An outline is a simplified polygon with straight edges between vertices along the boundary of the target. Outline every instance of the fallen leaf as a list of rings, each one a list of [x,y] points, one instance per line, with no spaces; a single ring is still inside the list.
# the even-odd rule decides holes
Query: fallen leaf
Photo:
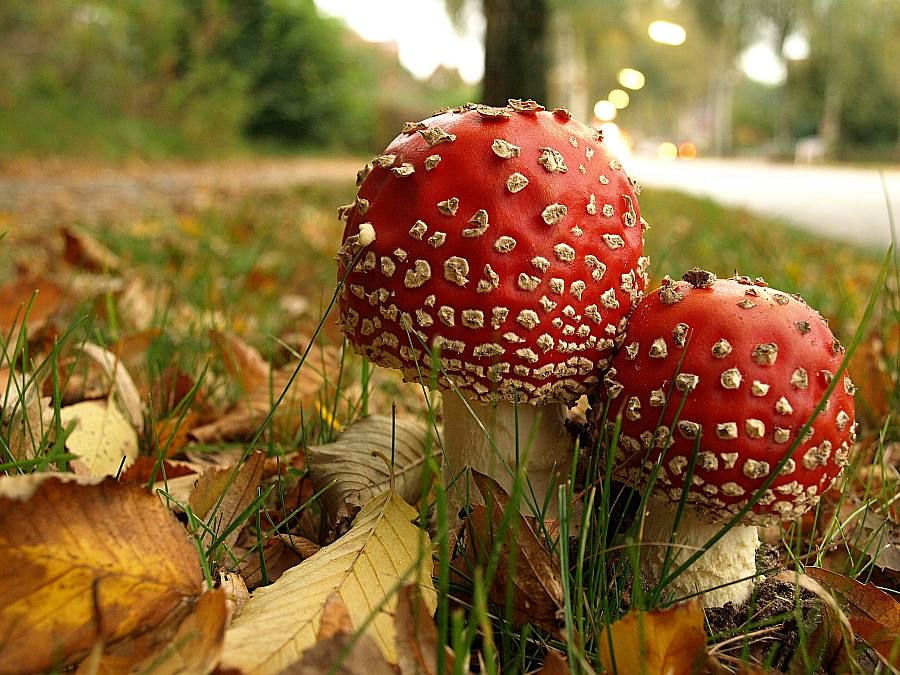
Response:
[[[289,534],[281,534],[269,538],[264,544],[263,550],[268,582],[272,583],[278,579],[289,569],[294,567],[302,561],[313,556],[320,550],[321,546],[302,537]],[[252,590],[263,584],[262,565],[259,555],[255,553],[246,559],[239,571],[245,580],[248,588]]]
[[[44,421],[45,412],[50,410],[47,403],[39,394],[40,388],[36,381],[30,376],[5,368],[2,373],[5,382],[0,382],[0,408],[2,412],[0,419],[0,429],[4,430],[3,437],[8,439],[7,446],[13,459],[18,460],[31,459],[42,453],[46,429]]]
[[[396,664],[395,633],[391,616],[397,604],[396,588],[406,580],[421,584],[431,612],[437,604],[431,578],[431,542],[427,535],[411,523],[419,514],[390,489],[370,500],[358,514],[351,529],[337,541],[288,571],[275,584],[257,589],[241,615],[227,632],[221,668],[238,668],[246,675],[266,675],[278,673],[300,660],[305,650],[315,643],[321,622],[325,601],[331,593],[338,593],[348,608],[354,630],[363,630],[373,638],[388,661]]]
[[[79,655],[84,655],[98,640],[108,644],[122,638],[144,632],[159,624],[187,599],[198,597],[204,591],[197,550],[173,515],[162,506],[155,495],[133,484],[122,484],[109,479],[91,486],[52,478],[19,480],[19,476],[0,479],[0,563],[6,575],[0,590],[0,675],[48,670],[68,664]],[[6,496],[17,492],[22,498]]]
[[[572,671],[564,656],[559,652],[553,649],[548,649],[543,663],[540,669],[533,674],[536,675],[571,675]]]
[[[79,668],[75,675],[205,675],[213,671],[219,660],[229,615],[225,592],[220,589],[202,594],[193,604],[192,611],[185,617],[178,617],[173,636],[163,637],[173,627],[163,626],[145,639],[140,638],[113,647],[97,659],[96,670],[87,658]]]
[[[388,488],[392,474],[396,476],[395,489],[407,503],[416,503],[421,498],[424,461],[427,446],[428,430],[423,424],[406,419],[395,419],[381,415],[371,415],[352,424],[331,444],[308,447],[307,452],[311,479],[316,492],[328,488],[320,497],[326,523],[332,526],[346,519],[351,519],[368,500]],[[393,460],[393,467],[388,467],[382,459],[372,454],[377,449]]]
[[[186,410],[183,415],[177,415],[157,422],[155,426],[156,444],[160,450],[165,452],[165,457],[172,457],[178,454],[188,444],[190,431],[196,424],[201,416],[193,410]]]
[[[900,666],[900,604],[891,596],[870,582],[863,584],[849,577],[822,568],[806,567],[805,573],[836,594],[846,616],[850,628],[888,663],[896,668]]]
[[[375,641],[368,634],[354,635],[348,607],[337,593],[332,593],[325,601],[321,625],[317,638],[317,643],[305,651],[299,663],[294,664],[284,671],[281,675],[319,675],[323,673],[330,673],[348,675],[396,675],[393,668],[388,664]]]
[[[564,597],[558,562],[531,528],[528,522],[509,501],[509,496],[495,480],[476,471],[471,471],[473,480],[485,499],[485,504],[470,504],[465,524],[468,564],[483,565],[488,561],[497,536],[501,534],[498,530],[507,508],[514,510],[508,530],[503,535],[501,558],[488,593],[488,600],[502,607],[506,605],[510,586],[512,591],[513,626],[533,622],[554,633],[559,627],[559,613],[562,609]],[[467,576],[472,577],[470,570],[462,570]]]
[[[439,646],[438,631],[431,611],[422,595],[421,590],[417,584],[407,584],[400,589],[397,605],[394,614],[394,624],[396,631],[396,648],[401,675],[437,675],[438,671]],[[454,672],[454,655],[448,649],[439,656],[445,665],[444,672]]]
[[[141,399],[133,380],[127,369],[115,354],[97,345],[85,342],[81,347],[83,353],[92,359],[101,368],[109,383],[110,390],[125,416],[138,432],[143,431],[143,415]]]
[[[116,476],[120,470],[127,469],[136,459],[139,453],[137,433],[132,425],[119,411],[115,404],[101,401],[85,401],[60,409],[60,421],[64,427],[74,420],[77,424],[65,441],[65,446],[70,452],[79,456],[79,460],[73,460],[72,467],[75,472],[95,476]]]
[[[323,610],[322,617],[317,637],[317,641],[330,638],[341,632],[348,633],[352,633],[352,622],[350,617],[349,610],[338,593],[332,593],[326,599]]]
[[[189,503],[195,514],[204,520],[217,537],[235,522],[236,518],[256,499],[265,461],[265,452],[255,451],[242,463],[224,468],[215,468],[205,471],[199,478],[189,498]],[[228,548],[232,548],[239,534],[239,528],[235,527],[223,541],[222,545]],[[213,535],[207,532],[201,537],[205,551],[213,542]]]
[[[218,331],[209,331],[210,338],[220,353],[227,372],[238,384],[242,392],[250,392],[266,382],[269,376],[270,366],[256,349],[249,345],[233,334],[226,335]]]
[[[315,402],[320,395],[328,396],[327,383],[336,381],[340,363],[336,349],[324,348],[324,373],[315,367],[311,359],[304,362],[298,371],[298,363],[293,363],[276,370],[261,384],[252,390],[222,417],[208,424],[193,429],[190,434],[197,442],[202,444],[231,439],[243,440],[255,435],[277,402],[271,423],[279,438],[291,440],[295,437],[303,421],[308,420]]]
[[[823,611],[820,618],[806,640],[801,642],[790,663],[790,675],[794,675],[805,672],[805,667],[808,662],[819,663],[826,672],[843,673],[854,659],[851,655],[855,645],[852,628],[849,620],[832,593],[811,575],[792,570],[785,570],[775,575],[774,579],[796,585],[814,594],[822,601]],[[806,568],[811,571],[817,568]]]
[[[250,598],[250,593],[242,576],[236,573],[220,570],[218,587],[225,593],[228,618],[227,623],[230,624],[233,619],[239,615]]]
[[[43,279],[18,279],[0,287],[0,330],[4,336],[6,345],[15,345],[19,331],[25,321],[30,333],[40,332],[47,326],[50,318],[61,310],[65,296],[65,288],[54,282]]]
[[[121,259],[91,235],[84,231],[73,227],[65,227],[60,229],[65,241],[65,245],[62,258],[70,265],[93,273],[104,274],[120,270],[122,266]]]
[[[618,621],[602,629],[598,641],[600,648],[599,656],[605,670],[609,672],[628,673],[641,673],[645,675],[687,675],[698,672],[706,657],[706,636],[704,630],[705,615],[699,600],[694,599],[665,609],[655,609],[648,612],[633,610]]]

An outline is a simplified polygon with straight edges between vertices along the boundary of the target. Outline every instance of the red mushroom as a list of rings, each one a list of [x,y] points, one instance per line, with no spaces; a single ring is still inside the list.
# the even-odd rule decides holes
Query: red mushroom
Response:
[[[616,475],[633,486],[645,489],[653,466],[659,465],[642,531],[644,541],[666,543],[641,547],[641,565],[645,575],[659,582],[665,557],[682,561],[703,545],[756,497],[742,525],[737,525],[668,587],[680,596],[703,591],[706,606],[720,606],[729,601],[739,604],[750,596],[759,541],[755,525],[795,519],[812,506],[840,475],[855,437],[854,388],[848,377],[836,386],[818,417],[809,421],[842,362],[843,349],[819,314],[800,299],[744,277],[719,280],[713,274],[694,268],[677,283],[667,278],[662,287],[643,300],[629,321],[623,348],[616,354],[605,379],[610,414],[624,410],[616,458]],[[687,548],[667,546],[692,463],[685,510],[675,533],[675,543]]]
[[[595,387],[631,311],[643,295],[648,261],[643,255],[642,222],[633,185],[602,142],[599,132],[576,121],[564,110],[548,112],[534,102],[511,101],[506,109],[469,104],[411,124],[359,174],[360,189],[355,202],[339,210],[347,225],[339,259],[339,279],[348,274],[340,295],[341,328],[356,351],[378,365],[399,369],[407,380],[430,385],[433,370],[443,395],[445,470],[456,477],[467,465],[494,476],[508,489],[512,476],[501,466],[492,442],[514,472],[517,458],[530,449],[529,476],[540,504],[554,468],[565,473],[571,460],[572,439],[563,429],[567,405]],[[467,407],[481,419],[490,439]],[[466,402],[448,390],[456,386]]]

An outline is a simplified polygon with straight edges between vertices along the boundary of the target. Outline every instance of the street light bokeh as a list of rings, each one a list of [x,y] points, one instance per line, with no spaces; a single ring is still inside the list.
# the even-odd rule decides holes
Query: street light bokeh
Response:
[[[686,30],[680,25],[665,21],[655,21],[648,27],[648,33],[651,39],[662,44],[675,45],[683,44],[686,38]]]
[[[624,68],[618,72],[617,77],[619,84],[624,87],[633,90],[639,90],[645,85],[645,77],[642,72],[631,68]]]
[[[629,94],[623,90],[619,89],[614,89],[608,93],[607,100],[617,109],[623,109],[629,105],[630,99]]]
[[[601,100],[596,103],[594,107],[594,115],[600,120],[606,122],[613,120],[617,113],[616,107],[608,100]]]

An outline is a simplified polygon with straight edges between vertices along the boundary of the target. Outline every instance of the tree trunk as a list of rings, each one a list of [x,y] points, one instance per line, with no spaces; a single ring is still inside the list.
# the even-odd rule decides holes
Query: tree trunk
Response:
[[[545,103],[547,99],[546,68],[546,35],[547,13],[546,0],[484,0],[483,4],[486,21],[485,48],[485,72],[483,86],[483,102],[489,105],[505,106],[510,98],[521,99],[533,99],[540,103]]]

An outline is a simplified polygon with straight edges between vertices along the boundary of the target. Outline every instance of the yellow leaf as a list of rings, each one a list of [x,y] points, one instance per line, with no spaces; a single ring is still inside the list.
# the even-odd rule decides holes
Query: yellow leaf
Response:
[[[92,476],[115,476],[121,468],[126,469],[132,465],[139,453],[137,433],[131,424],[121,413],[115,405],[97,401],[85,401],[60,409],[60,422],[65,426],[75,419],[78,424],[66,440],[66,447],[70,452],[79,456],[85,473]],[[74,466],[76,472],[81,472],[78,467]]]
[[[198,554],[179,523],[154,494],[134,484],[118,483],[109,479],[91,486],[49,478],[39,482],[23,476],[23,489],[16,489],[19,477],[6,477],[0,496],[0,567],[6,574],[0,592],[0,675],[50,670],[89,650],[98,640],[109,643],[156,626],[187,599],[199,596],[203,589]]]
[[[277,673],[299,661],[305,649],[315,644],[326,600],[331,593],[337,593],[347,606],[354,631],[363,629],[373,637],[389,662],[396,663],[395,636],[392,614],[397,603],[397,591],[404,582],[420,583],[429,611],[433,613],[436,606],[436,596],[431,579],[431,542],[426,534],[411,523],[419,513],[390,490],[375,497],[362,508],[349,531],[335,542],[288,571],[273,585],[258,589],[227,633],[221,668],[238,668],[246,675],[265,675]]]
[[[647,612],[633,610],[620,620],[605,628],[600,637],[600,659],[606,671],[639,675],[686,675],[697,672],[697,667],[706,657],[706,637],[704,631],[705,615],[698,600],[693,600],[665,609],[657,609]]]

